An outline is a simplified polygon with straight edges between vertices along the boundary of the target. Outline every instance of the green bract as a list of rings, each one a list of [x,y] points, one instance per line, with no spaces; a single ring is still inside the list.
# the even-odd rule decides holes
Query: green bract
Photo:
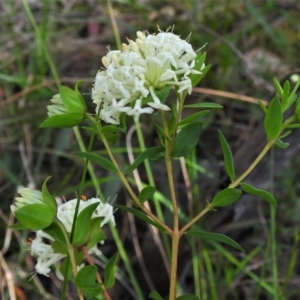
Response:
[[[49,192],[47,188],[46,183],[49,178],[47,178],[43,185],[42,192],[28,188],[23,188],[18,191],[21,197],[16,197],[16,201],[14,205],[11,205],[11,209],[22,226],[16,226],[13,228],[21,230],[25,228],[33,230],[38,230],[43,229],[49,226],[53,221],[56,215],[57,210],[57,206],[56,202],[54,198]]]
[[[64,128],[73,127],[81,123],[85,116],[86,111],[87,107],[81,95],[78,90],[78,86],[83,82],[79,81],[76,85],[74,90],[64,86],[60,87],[60,94],[55,95],[50,101],[54,104],[47,106],[49,118],[44,121],[39,127],[55,127]]]

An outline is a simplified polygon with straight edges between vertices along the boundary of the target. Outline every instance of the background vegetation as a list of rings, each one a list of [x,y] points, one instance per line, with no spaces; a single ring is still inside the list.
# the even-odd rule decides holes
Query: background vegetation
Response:
[[[85,0],[42,0],[9,0],[0,2],[0,197],[0,299],[7,299],[51,299],[59,299],[60,283],[53,273],[50,278],[35,275],[29,282],[35,263],[28,250],[27,238],[35,235],[30,232],[13,232],[6,227],[14,221],[9,208],[20,185],[39,188],[47,176],[53,175],[49,187],[54,194],[65,199],[73,199],[83,166],[82,160],[72,154],[88,137],[86,133],[67,129],[39,129],[39,124],[46,118],[46,106],[53,95],[57,93],[59,83],[72,87],[78,79],[86,80],[82,87],[90,112],[94,109],[90,99],[91,86],[97,71],[102,66],[101,57],[107,53],[107,46],[116,50],[119,38],[125,42],[127,38],[134,39],[137,30],[157,31],[157,24],[163,31],[175,24],[174,33],[187,37],[191,32],[190,41],[195,50],[206,44],[207,63],[213,65],[207,76],[189,98],[189,102],[212,101],[224,105],[224,110],[215,110],[208,115],[209,125],[203,132],[196,152],[189,158],[187,171],[191,179],[187,180],[179,162],[176,169],[182,211],[187,215],[204,206],[206,201],[228,182],[221,163],[222,158],[216,129],[221,129],[231,145],[238,171],[242,171],[257,152],[265,139],[261,125],[262,117],[260,110],[249,96],[267,101],[275,94],[271,79],[276,76],[281,82],[300,72],[300,6],[297,0],[202,0],[168,1],[132,0],[107,1]],[[202,224],[205,229],[226,234],[233,238],[247,250],[242,254],[226,247],[188,239],[181,245],[179,275],[180,287],[185,293],[196,291],[200,299],[299,299],[300,267],[298,260],[300,208],[299,199],[299,133],[290,137],[291,146],[286,150],[276,150],[261,166],[249,179],[254,184],[273,190],[279,203],[276,220],[276,250],[270,238],[270,208],[257,199],[245,198],[232,207],[210,214]],[[154,231],[124,213],[117,211],[116,220],[120,235],[117,239],[125,245],[130,264],[120,260],[116,286],[110,292],[113,299],[146,299],[149,291],[155,289],[166,296],[168,292],[167,254],[156,249],[161,245]],[[121,204],[130,202],[117,179],[100,169],[94,168],[96,177],[90,176],[83,191],[89,198],[99,193]],[[127,146],[135,156],[140,150],[135,133],[121,137],[115,148],[120,161],[128,165]],[[156,201],[161,203],[165,219],[170,218],[165,191],[165,172],[159,162],[153,165],[156,184],[163,194]],[[101,249],[104,256],[97,262],[103,267],[105,259],[116,252],[115,238],[107,231],[108,239]],[[157,138],[153,133],[153,123],[146,117],[140,120],[147,144],[157,144]],[[141,181],[148,182],[146,171],[140,167],[139,174]],[[128,273],[128,264],[136,274],[136,282]],[[103,148],[99,140],[94,147],[100,154]],[[272,250],[276,252],[277,260],[270,259]],[[198,202],[193,203],[188,190]],[[72,286],[67,299],[72,299]]]

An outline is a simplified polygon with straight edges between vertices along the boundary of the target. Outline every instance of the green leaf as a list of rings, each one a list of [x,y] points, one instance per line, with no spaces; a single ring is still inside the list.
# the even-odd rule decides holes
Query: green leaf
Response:
[[[168,122],[168,129],[170,133],[173,133],[175,129],[177,120],[176,116],[172,115]],[[170,139],[171,141],[171,138]]]
[[[112,172],[117,173],[118,173],[118,171],[117,169],[111,162],[104,158],[95,154],[88,152],[74,152],[74,153],[91,161],[99,165],[105,169]]]
[[[274,144],[274,146],[278,148],[283,149],[287,148],[290,144],[291,143],[284,142],[280,139],[277,139]]]
[[[164,300],[159,294],[157,291],[151,291],[149,295],[150,300],[151,299],[158,300]]]
[[[154,154],[149,157],[149,159],[153,161],[158,160],[163,158],[165,154],[164,152],[160,152],[155,154]]]
[[[151,199],[155,192],[156,192],[156,188],[152,186],[145,186],[147,187],[143,188],[141,192],[140,191],[139,199],[141,203],[143,203],[147,200]]]
[[[79,93],[79,88],[82,83],[84,83],[84,81],[83,80],[79,80],[76,82],[75,89],[75,90],[78,96],[82,103],[82,105],[85,109],[86,111],[87,107],[86,104],[80,92]]]
[[[269,140],[275,140],[281,128],[283,117],[282,107],[278,98],[276,97],[271,100],[271,101],[269,105],[267,113],[265,117],[264,124],[265,131]]]
[[[225,169],[231,180],[232,183],[235,179],[235,174],[233,158],[231,150],[224,136],[220,130],[218,130],[218,133],[221,145],[224,158],[224,161]]]
[[[209,110],[202,110],[204,111],[197,112],[187,117],[181,121],[179,122],[179,126],[183,126],[198,120],[199,118],[203,117],[209,113]]]
[[[293,95],[292,97],[289,97],[288,102],[286,107],[286,111],[297,99],[297,95]]]
[[[190,294],[185,294],[187,295],[182,295],[176,298],[176,300],[199,300],[199,299],[196,295]]]
[[[300,124],[291,124],[282,126],[284,128],[288,128],[292,129],[296,128],[300,128]]]
[[[93,127],[93,128],[86,126],[84,126],[80,127],[84,130],[93,134],[94,133],[98,135],[98,133],[97,129]]]
[[[44,121],[38,126],[44,128],[47,127],[64,128],[68,128],[76,126],[81,123],[84,118],[85,118],[85,114],[77,112],[70,112],[72,113],[61,114],[50,117]]]
[[[124,174],[127,174],[131,172],[137,168],[145,159],[149,158],[155,154],[157,154],[164,151],[165,148],[161,146],[159,146],[155,147],[149,148],[140,153],[136,159],[124,172]]]
[[[206,66],[208,67],[202,69],[206,57],[206,53],[205,52],[203,53],[198,53],[195,59],[195,65],[193,69],[202,73],[200,74],[190,74],[189,77],[191,79],[192,87],[195,87],[200,81],[204,76],[208,70],[209,70],[210,66]]]
[[[64,259],[59,268],[59,269],[61,273],[65,278],[65,274],[68,280],[71,280],[72,276],[72,270],[70,261],[69,264],[67,263],[69,259],[69,257],[65,258],[67,259]],[[84,258],[84,254],[81,252],[79,252],[75,251],[75,257],[76,265],[80,265]],[[68,273],[66,269],[68,265]]]
[[[277,202],[273,195],[266,191],[259,189],[256,188],[246,183],[242,183],[240,184],[242,188],[246,193],[257,196],[261,198],[272,205],[277,206]]]
[[[42,195],[44,203],[48,205],[50,209],[52,209],[55,214],[56,214],[57,210],[57,203],[55,199],[49,192],[46,184],[47,182],[51,177],[48,177],[44,182],[42,188]]]
[[[8,227],[9,228],[15,230],[27,230],[29,229],[20,223],[15,223],[17,224],[13,224]]]
[[[229,188],[228,188],[219,192],[213,199],[211,204],[215,207],[222,207],[227,206],[235,202],[241,197],[242,193],[239,189]]]
[[[112,205],[122,210],[130,213],[141,219],[147,223],[150,224],[159,229],[163,232],[165,232],[165,230],[162,226],[158,224],[150,218],[147,215],[140,211],[136,209],[129,207],[116,204]]]
[[[171,116],[168,121],[168,130],[171,136],[173,132],[174,132],[175,128],[177,125],[178,116],[178,112],[176,104],[173,102],[171,102]]]
[[[58,222],[60,222],[62,226],[63,225],[60,220],[57,219],[47,227],[43,229],[44,232],[51,236],[54,240],[59,242],[63,244],[67,244],[67,243],[65,239],[65,235],[68,236],[66,231],[64,236],[64,234],[61,227],[58,224]]]
[[[30,204],[22,207],[15,211],[15,215],[19,222],[27,228],[33,230],[39,230],[43,229],[47,227],[52,223],[55,216],[55,215],[52,210],[50,210],[48,206],[43,204]]]
[[[295,112],[295,116],[298,122],[300,122],[300,98],[299,98],[296,103]]]
[[[287,101],[286,109],[287,109],[297,100],[297,96],[296,93],[299,87],[300,83],[300,78],[294,87]]]
[[[100,202],[98,202],[90,205],[83,209],[79,214],[77,218],[75,227],[74,236],[72,243],[77,246],[80,246],[86,243],[88,238],[88,235],[90,228],[91,219],[94,212]]]
[[[105,137],[108,142],[112,145],[115,145],[118,141],[120,136],[118,135],[120,134],[105,134]],[[99,139],[100,140],[101,140],[100,136]]]
[[[68,111],[69,112],[75,113],[79,113],[84,114],[86,109],[85,104],[82,98],[81,99],[81,95],[79,96],[77,92],[65,86],[61,86],[60,89],[60,97],[65,107]]]
[[[98,271],[98,270],[96,266],[88,265],[90,266],[86,266],[80,269],[77,274],[75,280],[76,286],[77,286],[79,290],[88,290],[92,289],[92,290],[99,286],[95,281],[96,281],[96,275]]]
[[[178,112],[176,104],[173,102],[171,102],[171,109],[172,115],[176,120],[178,116]]]
[[[69,260],[69,264],[67,263],[69,259],[68,255],[67,258],[63,260],[59,268],[60,271],[64,278],[68,278],[66,279],[71,280],[72,272],[71,264]],[[68,269],[67,271],[67,267],[68,265]]]
[[[90,249],[105,239],[105,235],[102,229],[100,229],[101,222],[102,222],[104,218],[102,217],[95,217],[97,218],[92,218],[91,220],[89,232],[87,248]]]
[[[115,266],[117,262],[119,256],[117,253],[113,255],[106,264],[105,269],[105,277],[104,284],[106,288],[110,288],[114,285],[115,281]]]
[[[66,244],[61,243],[57,241],[55,241],[51,244],[51,248],[55,251],[53,252],[63,254],[65,255],[68,255],[68,249],[66,245]]]
[[[188,155],[196,146],[199,140],[200,135],[203,123],[201,122],[194,122],[185,126],[177,135],[174,142],[174,146],[171,153],[171,157],[180,157]]]
[[[203,69],[201,71],[202,74],[192,74],[189,76],[191,80],[192,84],[192,87],[195,87],[204,77],[211,67],[211,65],[208,65]]]
[[[184,108],[214,108],[218,109],[219,108],[223,108],[223,106],[219,104],[207,102],[201,102],[199,103],[184,105]]]
[[[105,240],[106,237],[103,230],[99,229],[98,232],[94,233],[94,234],[89,236],[87,245],[87,249],[90,249],[95,246],[99,243]]]
[[[273,78],[273,83],[278,94],[282,97],[283,95],[283,90],[279,82],[278,83],[278,79],[276,78],[277,77]]]
[[[286,109],[287,104],[290,92],[290,85],[289,81],[285,81],[283,88],[282,103],[282,107],[284,112]]]
[[[162,89],[158,91],[155,91],[155,95],[159,98],[160,102],[163,103],[165,102],[168,96],[171,89],[171,85],[169,85],[167,86]]]
[[[106,134],[120,132],[125,132],[124,129],[124,128],[119,127],[112,125],[105,125],[107,126],[103,126],[100,131],[100,133]]]
[[[102,217],[96,217],[92,219],[91,220],[89,233],[93,235],[94,234],[98,232],[99,232],[101,225],[102,222],[104,218]]]
[[[239,250],[244,252],[244,249],[232,239],[222,234],[207,232],[199,230],[190,230],[186,232],[186,234],[199,237],[204,240],[213,241],[224,243],[229,245]]]
[[[167,135],[163,129],[157,124],[155,124],[155,126],[159,134],[166,140],[171,141],[171,138],[168,136]]]
[[[155,94],[159,99],[161,103],[164,103],[166,100],[171,88],[171,85],[167,85],[169,86],[165,86],[163,89],[159,90],[155,90],[154,92]],[[149,95],[145,98],[142,101],[142,105],[143,105],[149,102],[153,102],[153,98],[151,94],[149,92]]]
[[[28,80],[25,76],[21,75],[18,75],[14,74],[13,76],[1,73],[0,74],[0,80],[3,82],[14,83],[18,85],[23,88],[25,88],[27,80]]]
[[[287,131],[281,135],[280,136],[279,138],[281,139],[286,137],[290,135],[292,133],[291,129],[290,131]]]
[[[93,290],[87,290],[83,291],[83,292],[85,299],[90,300],[102,300],[104,299],[102,295],[103,293],[103,291],[99,283],[98,287]]]

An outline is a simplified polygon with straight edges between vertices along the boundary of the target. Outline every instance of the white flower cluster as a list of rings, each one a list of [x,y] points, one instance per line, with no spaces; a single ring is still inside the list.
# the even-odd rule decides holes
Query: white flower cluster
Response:
[[[55,264],[62,259],[66,257],[66,255],[59,253],[55,253],[54,249],[51,247],[51,243],[53,240],[50,236],[41,230],[37,230],[36,237],[32,242],[31,247],[31,254],[37,256],[37,263],[35,266],[36,272],[43,275],[48,276],[50,270],[50,266]],[[91,218],[100,217],[104,217],[104,218],[101,224],[101,227],[111,221],[114,226],[115,224],[115,220],[113,214],[113,208],[109,203],[104,204],[97,198],[92,198],[86,201],[80,201],[79,213],[86,207],[92,204],[100,201],[100,202]],[[76,204],[76,199],[64,203],[58,207],[57,217],[63,224],[67,232],[70,233],[71,231]],[[101,255],[101,251],[95,246],[88,250],[89,254]],[[60,273],[58,268],[56,268],[56,273],[59,278],[62,279],[62,275]],[[49,242],[45,244],[43,239],[47,239]]]
[[[140,114],[144,113],[151,114],[155,109],[164,110],[169,110],[169,107],[161,103],[155,92],[160,90],[167,86],[175,85],[178,89],[178,93],[188,92],[190,94],[192,90],[192,86],[189,74],[201,74],[201,72],[194,69],[196,54],[189,43],[171,32],[164,32],[160,31],[157,35],[146,34],[137,31],[137,37],[136,41],[129,40],[129,44],[122,44],[122,51],[109,51],[107,55],[102,58],[102,62],[106,69],[98,72],[96,76],[94,87],[92,91],[92,97],[93,101],[97,106],[96,111],[101,108],[100,115],[100,119],[108,123],[114,124],[118,124],[120,115],[123,111],[128,115],[134,116],[134,120],[138,121]],[[151,95],[152,101],[147,103],[146,107],[142,108],[144,99]]]
[[[31,246],[31,254],[37,256],[37,262],[35,266],[36,272],[43,275],[48,276],[51,270],[50,267],[51,266],[55,264],[62,259],[66,257],[66,255],[59,253],[55,253],[53,249],[50,244],[48,244],[44,243],[43,238],[44,238],[50,241],[54,241],[53,240],[49,235],[45,234],[42,230],[38,230],[36,233],[36,238],[32,241]],[[57,276],[60,277],[62,276]]]
[[[101,227],[111,221],[114,226],[115,224],[115,220],[113,214],[113,207],[109,204],[107,203],[103,204],[99,198],[92,198],[86,201],[80,201],[80,204],[78,214],[85,208],[90,205],[92,204],[100,201],[99,205],[98,206],[94,212],[92,216],[92,218],[99,217],[104,217],[104,219],[101,224]],[[71,232],[75,210],[77,199],[73,199],[73,200],[68,201],[59,206],[58,207],[57,215],[58,219],[62,222],[67,232]]]

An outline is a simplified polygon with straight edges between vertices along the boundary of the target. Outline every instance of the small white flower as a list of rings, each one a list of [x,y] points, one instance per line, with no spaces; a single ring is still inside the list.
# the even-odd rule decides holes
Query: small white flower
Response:
[[[153,112],[153,108],[160,110],[171,110],[168,106],[161,103],[155,92],[171,85],[179,86],[178,93],[186,92],[191,93],[193,87],[188,75],[192,74],[201,74],[200,70],[194,70],[196,54],[189,43],[171,32],[164,32],[160,31],[157,35],[145,34],[141,32],[137,32],[137,38],[135,42],[129,39],[128,44],[122,44],[122,51],[109,51],[106,56],[101,59],[106,69],[98,72],[96,76],[94,87],[92,91],[92,97],[93,101],[96,105],[96,112],[101,108],[100,119],[108,123],[115,124],[119,124],[119,117],[122,112],[133,116],[136,122],[139,118],[140,114],[145,113],[149,114]],[[153,100],[148,102],[146,107],[142,109],[141,104],[150,94]]]
[[[144,113],[151,114],[153,112],[153,108],[149,107],[143,108],[141,106],[141,99],[137,99],[139,100],[136,100],[134,108],[127,112],[128,115],[133,115],[134,117],[134,121],[137,122],[139,118],[140,114]]]
[[[181,81],[179,82],[179,86],[178,93],[183,93],[181,92],[186,91],[190,94],[192,91],[192,87],[190,79],[187,77],[183,77]]]

